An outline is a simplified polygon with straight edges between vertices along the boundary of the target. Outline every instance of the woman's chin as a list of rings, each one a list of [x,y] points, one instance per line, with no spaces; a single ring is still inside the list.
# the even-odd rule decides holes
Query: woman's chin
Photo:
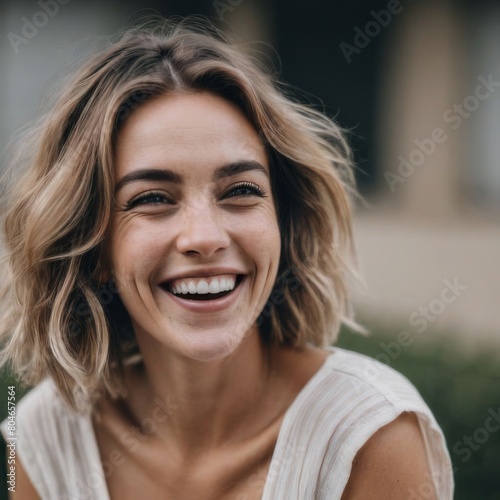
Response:
[[[205,362],[218,361],[230,356],[241,348],[248,349],[248,340],[259,337],[259,331],[257,325],[249,329],[246,323],[239,321],[231,321],[224,325],[214,325],[210,327],[199,325],[180,325],[176,328],[170,328],[163,330],[160,324],[154,329],[154,333],[150,333],[139,327],[134,328],[138,342],[145,359],[149,358],[159,360],[162,356],[166,358],[172,357],[180,359],[193,360]]]
[[[231,334],[224,332],[220,332],[213,334],[204,331],[204,336],[191,336],[185,346],[185,355],[192,359],[205,362],[218,361],[229,356],[237,350],[239,346],[245,342],[245,335],[239,335]]]

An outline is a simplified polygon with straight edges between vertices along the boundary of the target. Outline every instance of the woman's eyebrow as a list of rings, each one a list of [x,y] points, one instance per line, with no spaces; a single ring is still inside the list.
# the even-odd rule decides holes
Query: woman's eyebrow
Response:
[[[269,176],[268,172],[264,166],[260,163],[256,161],[252,160],[247,160],[243,161],[233,162],[223,166],[217,168],[214,174],[214,180],[219,180],[223,178],[229,177],[243,172],[254,170],[260,171],[264,173],[267,177]]]
[[[115,187],[115,193],[116,193],[127,184],[137,181],[145,180],[169,182],[179,184],[182,182],[181,176],[171,170],[150,168],[152,169],[143,169],[137,170],[125,175],[118,181]]]
[[[123,176],[117,183],[115,187],[115,194],[127,184],[137,181],[147,180],[152,181],[158,181],[169,182],[177,184],[181,184],[183,180],[182,176],[168,169],[161,169],[152,168],[137,170]],[[269,178],[269,173],[261,163],[251,160],[252,161],[244,160],[230,163],[217,168],[214,173],[214,180],[218,180],[249,171],[254,170],[261,171]]]

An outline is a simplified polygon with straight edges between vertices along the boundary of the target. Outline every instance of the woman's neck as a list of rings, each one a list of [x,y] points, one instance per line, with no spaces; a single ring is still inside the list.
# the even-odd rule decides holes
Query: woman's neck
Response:
[[[276,368],[278,349],[264,346],[257,331],[250,335],[229,355],[216,361],[205,362],[172,355],[166,348],[144,341],[140,344],[144,364],[142,369],[129,370],[126,382],[130,392],[126,400],[129,411],[140,426],[148,425],[152,427],[154,423],[156,437],[178,448],[178,452],[185,456],[216,448],[228,442],[249,439],[270,425],[282,414],[280,402],[281,397],[286,399],[288,395],[275,391],[286,387],[286,381],[279,377]]]

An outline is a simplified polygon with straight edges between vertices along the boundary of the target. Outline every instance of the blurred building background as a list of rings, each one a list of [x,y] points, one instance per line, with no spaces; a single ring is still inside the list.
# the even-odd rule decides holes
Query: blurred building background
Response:
[[[2,152],[17,130],[35,117],[43,98],[69,65],[117,32],[133,18],[155,10],[167,15],[202,14],[252,44],[279,69],[283,80],[302,90],[296,96],[332,116],[349,131],[358,167],[357,180],[366,202],[357,208],[355,229],[361,266],[370,292],[355,295],[360,317],[369,328],[388,332],[395,340],[403,330],[413,338],[432,343],[440,339],[457,345],[466,353],[482,348],[499,354],[500,345],[500,1],[464,0],[352,0],[334,3],[328,0],[232,0],[106,1],[58,0],[16,1],[2,1],[0,9],[0,148]],[[438,369],[431,383],[423,379],[419,389],[425,393],[426,384],[437,386],[447,383],[449,392],[458,391],[452,415],[447,414],[449,403],[445,393],[428,394],[449,438],[451,451],[465,433],[473,434],[487,414],[488,407],[497,409],[500,402],[499,370],[483,373],[480,366],[468,369],[464,363],[452,373],[450,361]],[[497,498],[492,470],[499,468],[500,441],[496,435],[465,467],[456,451],[451,453],[459,475],[476,474],[468,491],[464,485],[458,498]],[[394,360],[404,346],[378,343],[372,354]],[[483,390],[483,400],[468,404],[470,394],[477,396]]]

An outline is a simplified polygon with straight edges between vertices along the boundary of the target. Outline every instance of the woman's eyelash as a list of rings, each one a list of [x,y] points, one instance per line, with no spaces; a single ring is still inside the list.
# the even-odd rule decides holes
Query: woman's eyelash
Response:
[[[158,204],[169,203],[170,201],[165,194],[161,191],[149,191],[138,196],[127,202],[125,209],[129,209],[139,205],[151,205]]]
[[[139,205],[154,205],[168,203],[174,203],[166,196],[165,192],[152,190],[142,194],[134,198],[126,203],[125,210],[131,209]],[[253,196],[265,197],[265,192],[257,185],[250,182],[243,182],[231,187],[224,196],[226,198],[238,197]]]
[[[225,196],[227,197],[240,196],[247,196],[256,195],[262,197],[266,196],[264,192],[258,185],[248,182],[244,182],[231,187]],[[246,191],[250,191],[246,193],[241,193],[241,191]],[[236,193],[239,191],[239,194],[234,194]]]

